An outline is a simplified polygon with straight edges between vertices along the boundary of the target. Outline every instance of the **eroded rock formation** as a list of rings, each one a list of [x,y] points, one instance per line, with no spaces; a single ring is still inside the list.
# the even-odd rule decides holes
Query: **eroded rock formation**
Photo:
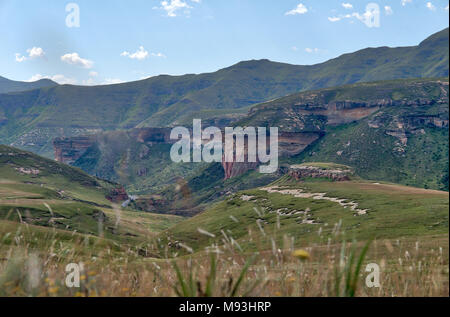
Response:
[[[129,197],[124,187],[119,187],[111,190],[109,194],[106,197],[108,200],[114,203],[120,203],[128,200],[129,198]]]
[[[350,180],[350,176],[352,175],[352,171],[349,169],[327,169],[314,166],[302,165],[292,165],[289,170],[288,175],[295,179],[299,181],[309,178],[326,178],[335,181],[346,181]]]
[[[87,149],[91,147],[96,141],[96,135],[92,135],[90,136],[84,136],[65,138],[56,138],[53,143],[54,146],[55,160],[67,164],[72,164],[85,153]]]

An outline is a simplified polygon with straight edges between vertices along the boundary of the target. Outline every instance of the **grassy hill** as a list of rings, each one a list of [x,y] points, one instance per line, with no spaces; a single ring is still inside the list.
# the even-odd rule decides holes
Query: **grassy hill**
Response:
[[[373,183],[354,177],[352,181],[338,182],[322,179],[306,179],[300,182],[293,179],[288,174],[273,183],[266,186],[239,192],[214,205],[204,212],[179,224],[160,234],[159,238],[165,241],[177,241],[197,251],[214,244],[221,245],[232,239],[244,250],[271,249],[273,244],[282,245],[285,238],[292,240],[296,247],[303,247],[314,243],[323,244],[330,238],[334,240],[337,230],[345,234],[340,238],[349,240],[392,239],[408,236],[415,237],[448,234],[448,210],[449,198],[447,192],[414,188],[388,183]],[[172,252],[180,252],[175,247]]]
[[[119,185],[101,180],[90,176],[80,170],[40,157],[36,155],[9,147],[0,145],[0,222],[2,226],[8,227],[12,226],[11,221],[30,225],[34,227],[43,227],[57,229],[67,232],[77,232],[127,244],[133,241],[142,241],[182,219],[179,217],[142,214],[129,210],[123,210],[118,206],[111,203],[106,197]]]
[[[291,65],[263,60],[242,62],[214,73],[178,76],[159,76],[140,81],[115,85],[91,87],[70,86],[66,85],[20,93],[1,94],[0,99],[0,143],[9,144],[51,156],[51,138],[58,136],[67,136],[83,134],[100,130],[110,130],[140,126],[169,126],[179,124],[190,124],[193,117],[209,119],[225,118],[225,121],[235,120],[245,114],[249,106],[296,92],[368,81],[418,77],[437,77],[448,76],[448,29],[445,29],[416,46],[399,48],[371,48],[344,55],[324,63],[310,66]]]
[[[115,208],[103,199],[111,184],[88,176],[80,171],[10,147],[0,145],[0,296],[183,296],[205,296],[204,292],[217,296],[351,296],[349,290],[361,296],[448,296],[448,193],[389,184],[364,181],[355,176],[350,181],[334,182],[324,179],[305,179],[299,182],[286,175],[269,186],[259,187],[234,194],[195,217],[188,219],[173,216],[149,214]],[[357,280],[351,290],[338,277],[354,270],[353,257],[359,255],[367,239],[376,238],[371,244],[363,263],[379,263],[383,269],[381,289],[364,288],[364,278]],[[66,264],[82,262],[81,288],[69,288],[64,285]],[[350,169],[342,165],[316,162],[308,165],[325,170]],[[356,238],[360,243],[345,243]],[[187,288],[183,281],[192,281]],[[197,180],[192,186],[202,186]]]
[[[53,87],[58,85],[57,83],[51,80],[47,79],[43,79],[33,82],[28,82],[14,81],[0,76],[0,94],[7,93],[24,91],[43,88],[49,87]]]

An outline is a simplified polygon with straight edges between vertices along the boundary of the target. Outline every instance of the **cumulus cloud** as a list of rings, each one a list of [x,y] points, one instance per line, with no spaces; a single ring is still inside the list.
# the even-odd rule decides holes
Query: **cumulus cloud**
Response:
[[[380,26],[380,10],[378,5],[374,4],[369,4],[366,8],[365,12],[361,14],[357,12],[346,14],[341,14],[337,16],[327,18],[331,22],[337,22],[343,19],[350,19],[355,18],[363,22],[366,26],[371,28]],[[388,12],[386,8],[385,6],[386,13]],[[350,22],[353,23],[353,21]]]
[[[300,3],[299,3],[296,8],[293,9],[285,13],[285,15],[291,15],[304,14],[308,12],[308,10],[304,4]]]
[[[51,76],[43,75],[39,74],[35,74],[28,80],[26,81],[31,82],[37,81],[43,79],[49,79],[58,83],[59,84],[76,84],[77,82],[77,80],[73,78],[69,78],[63,75],[59,74]]]
[[[386,6],[384,7],[385,11],[385,14],[387,15],[391,15],[393,14],[393,10],[390,6]]]
[[[16,53],[15,56],[15,61],[20,63],[26,61],[27,59],[26,57],[21,55],[20,53]]]
[[[342,6],[346,9],[353,9],[353,5],[350,3],[342,3]]]
[[[427,1],[426,6],[429,10],[434,11],[436,10],[436,8],[433,4],[432,2],[428,2]]]
[[[121,55],[122,56],[127,57],[131,59],[143,60],[147,58],[148,58],[149,54],[145,49],[143,46],[140,46],[138,50],[135,53],[131,53],[127,51],[122,52]]]
[[[121,53],[121,56],[131,58],[129,59],[143,60],[149,57],[150,56],[154,57],[158,57],[165,58],[166,56],[160,52],[156,53],[150,53],[142,46],[140,46],[138,50],[136,52],[132,53],[125,51]]]
[[[62,56],[61,55],[61,60],[66,63],[88,69],[92,68],[94,63],[91,61],[90,60],[81,58],[78,53],[69,53],[71,54],[66,54]]]
[[[406,6],[407,4],[412,2],[412,0],[402,0],[401,2],[402,6]]]
[[[177,12],[182,11],[186,13],[189,13],[189,9],[193,8],[185,1],[181,0],[170,0],[168,1],[162,1],[161,3],[161,7],[159,8],[154,8],[157,9],[161,9],[165,11],[168,17],[176,17],[179,13]],[[201,1],[193,1],[198,3]]]
[[[23,62],[29,59],[44,58],[45,56],[45,54],[44,50],[40,47],[33,47],[29,49],[27,49],[28,56],[25,56],[19,53],[17,53],[15,54],[15,58],[16,62]]]

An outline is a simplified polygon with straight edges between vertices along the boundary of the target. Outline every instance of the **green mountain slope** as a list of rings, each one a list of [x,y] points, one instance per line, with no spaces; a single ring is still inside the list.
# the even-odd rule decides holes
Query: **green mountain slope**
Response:
[[[51,154],[51,138],[58,136],[69,136],[104,130],[150,126],[169,126],[177,124],[190,124],[193,117],[212,120],[225,117],[225,122],[242,117],[251,105],[299,91],[335,86],[351,83],[400,78],[448,76],[448,28],[428,38],[418,46],[398,48],[372,48],[345,55],[321,64],[309,66],[299,66],[273,62],[266,60],[242,62],[230,67],[208,74],[178,76],[160,76],[141,81],[116,85],[92,87],[61,86],[20,93],[0,94],[0,142],[12,145],[48,155]]]
[[[289,163],[296,163],[317,161],[341,163],[354,167],[361,176],[368,179],[389,181],[419,187],[448,190],[448,124],[449,120],[448,79],[411,79],[357,84],[296,94],[258,105],[253,108],[248,117],[236,123],[245,126],[277,126],[290,132],[313,131],[322,131],[324,136],[297,156],[285,160]]]
[[[179,217],[144,214],[123,210],[118,206],[112,204],[107,198],[114,197],[113,193],[120,185],[104,181],[90,176],[78,169],[43,158],[31,153],[6,146],[0,145],[0,229],[11,226],[10,222],[19,222],[34,227],[44,227],[57,229],[62,234],[66,232],[97,236],[119,242],[138,242],[146,239],[158,232],[167,228],[172,224],[183,219]]]
[[[169,159],[170,144],[150,144],[139,141],[132,132],[119,131],[100,134],[95,144],[76,161],[74,165],[93,175],[122,183],[131,193],[141,195],[156,195],[157,204],[153,199],[135,207],[145,210],[163,212],[195,213],[204,209],[205,205],[222,198],[227,194],[267,184],[284,173],[286,165],[315,161],[340,163],[353,167],[359,175],[367,179],[386,181],[424,188],[448,190],[448,79],[409,79],[356,84],[299,93],[254,106],[247,117],[234,124],[244,126],[278,126],[281,131],[300,134],[306,131],[319,134],[320,138],[296,156],[280,156],[280,170],[274,175],[259,174],[258,170],[242,168],[242,173],[224,181],[224,169],[220,163],[210,164],[174,163]],[[279,144],[281,149],[290,145],[290,140],[285,140]]]
[[[286,175],[277,181],[264,187],[239,192],[212,206],[204,212],[177,225],[162,233],[157,237],[162,241],[175,241],[198,251],[212,245],[221,245],[226,241],[235,247],[245,250],[255,250],[268,249],[285,244],[286,238],[298,247],[318,243],[326,244],[329,238],[333,239],[341,231],[346,239],[362,241],[370,239],[396,238],[410,236],[415,238],[448,233],[448,208],[449,198],[447,192],[420,189],[393,184],[368,182],[355,177],[351,180],[341,182],[324,179],[307,178],[300,181]],[[176,243],[172,243],[172,252],[178,252]]]
[[[57,86],[58,84],[48,79],[43,79],[33,82],[28,82],[14,81],[0,76],[0,94],[5,93],[16,92],[36,89]]]

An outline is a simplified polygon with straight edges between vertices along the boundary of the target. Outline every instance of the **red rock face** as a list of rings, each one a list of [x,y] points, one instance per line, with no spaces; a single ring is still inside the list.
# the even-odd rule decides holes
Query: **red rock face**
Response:
[[[300,153],[308,146],[319,139],[324,134],[320,132],[279,132],[279,157],[293,156]],[[245,162],[225,162],[223,158],[222,164],[225,174],[225,180],[242,175],[249,170],[256,169],[260,164],[260,162],[248,162],[247,156],[248,150],[246,141],[245,143]],[[267,149],[269,149],[269,137],[268,140]]]
[[[67,164],[72,164],[85,153],[87,149],[93,145],[96,141],[96,136],[79,136],[81,137],[59,138],[55,139],[53,143],[54,147],[55,159],[56,161]]]
[[[244,163],[240,162],[223,162],[222,165],[224,169],[225,175],[225,180],[242,175],[243,174],[250,170],[255,169],[259,166],[259,163],[255,162],[248,162]]]
[[[129,199],[129,197],[124,188],[122,187],[118,187],[120,188],[115,188],[111,190],[111,191],[106,197],[108,200],[114,203],[120,203],[125,201]]]

